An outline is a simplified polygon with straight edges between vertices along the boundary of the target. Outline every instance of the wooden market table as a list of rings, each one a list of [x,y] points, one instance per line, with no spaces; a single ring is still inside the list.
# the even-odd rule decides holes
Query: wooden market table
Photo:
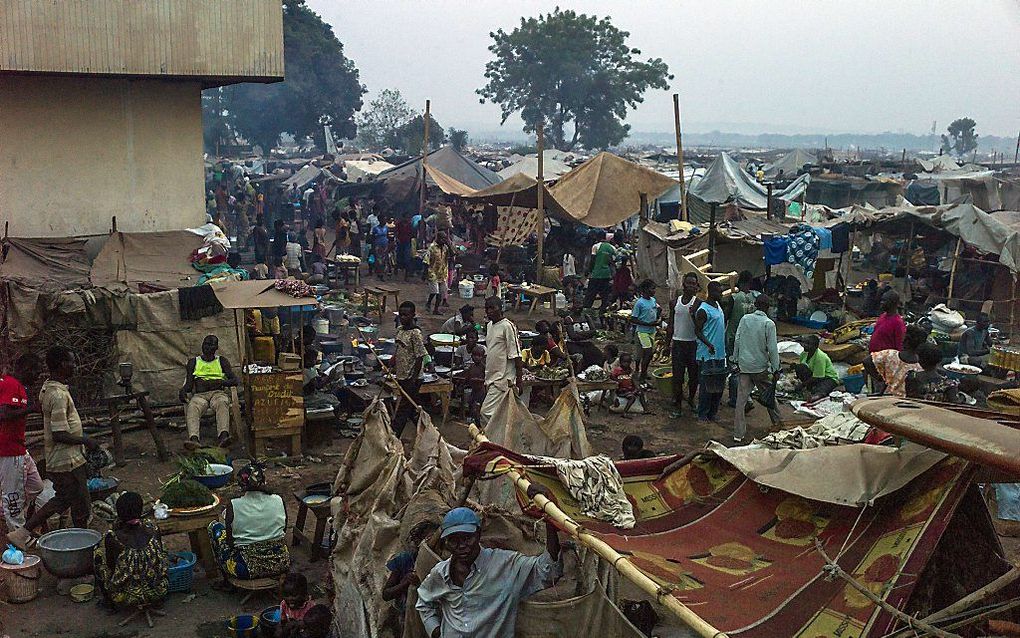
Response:
[[[617,389],[617,382],[612,380],[598,381],[585,381],[577,380],[576,384],[579,393],[584,393],[601,391],[601,395],[598,403],[598,407],[603,407],[607,392]],[[561,379],[545,379],[533,378],[523,380],[522,385],[533,388],[549,388],[554,391],[558,391],[572,381],[573,377],[566,377]]]
[[[172,516],[168,519],[155,521],[161,535],[188,534],[191,549],[196,555],[206,573],[206,577],[210,579],[215,578],[219,572],[219,568],[212,550],[211,540],[208,531],[208,525],[219,518],[218,508],[204,513],[191,516]]]
[[[387,298],[391,295],[394,299],[394,307],[399,308],[400,289],[396,287],[390,286],[383,284],[378,284],[371,286],[365,286],[364,291],[364,298],[363,313],[366,318],[369,313],[369,303],[371,297],[377,297],[379,302],[379,310],[380,324],[384,321],[387,302]]]
[[[556,294],[559,290],[536,284],[531,284],[527,286],[515,285],[508,286],[508,289],[515,294],[514,305],[514,309],[518,311],[521,301],[521,294],[527,295],[531,298],[531,302],[528,314],[531,315],[539,302],[545,299],[549,299],[551,303],[551,308],[554,316],[556,312]]]
[[[442,419],[441,423],[445,424],[449,413],[450,403],[454,385],[450,379],[441,378],[433,382],[420,384],[418,395],[438,394],[441,402],[442,410]],[[403,399],[403,394],[395,385],[393,381],[387,380],[386,385],[387,389],[395,395],[396,399],[394,414],[399,410],[400,403]]]
[[[351,278],[349,273],[353,273],[354,286],[357,288],[361,286],[360,277],[360,271],[361,263],[360,259],[357,261],[334,259],[336,283],[339,288],[341,276],[348,285]]]

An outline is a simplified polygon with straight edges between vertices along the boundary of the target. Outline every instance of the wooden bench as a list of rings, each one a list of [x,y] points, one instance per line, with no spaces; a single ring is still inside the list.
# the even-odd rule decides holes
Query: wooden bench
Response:
[[[377,297],[379,302],[379,311],[380,323],[384,321],[388,297],[393,295],[394,303],[394,307],[399,307],[400,302],[399,298],[400,294],[400,289],[393,287],[380,284],[372,286],[366,286],[364,289],[364,305],[363,314],[367,317],[369,313],[368,309],[371,297]]]

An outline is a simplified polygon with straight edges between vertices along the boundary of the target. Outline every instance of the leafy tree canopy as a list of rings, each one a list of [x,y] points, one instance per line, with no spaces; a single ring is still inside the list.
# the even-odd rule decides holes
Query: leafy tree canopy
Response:
[[[415,116],[415,112],[407,103],[399,91],[394,89],[383,89],[378,97],[370,102],[367,108],[357,119],[358,135],[358,143],[364,148],[379,150],[386,148],[397,148],[401,145],[397,132]]]
[[[454,127],[450,127],[447,132],[447,140],[453,148],[459,151],[463,149],[467,146],[469,139],[467,131],[458,129]]]
[[[285,81],[269,85],[248,83],[224,87],[223,100],[231,127],[250,141],[261,146],[266,154],[276,145],[282,132],[291,133],[297,140],[311,135],[320,148],[325,148],[323,126],[329,124],[336,138],[353,138],[356,132],[353,115],[362,108],[362,95],[366,92],[354,63],[345,56],[342,44],[328,25],[301,0],[282,0],[285,67]]]
[[[948,135],[944,134],[941,136],[943,152],[952,153],[958,156],[962,156],[978,148],[978,136],[975,132],[976,122],[971,118],[965,117],[953,121],[947,128]]]
[[[400,142],[399,146],[409,155],[416,155],[421,153],[424,140],[424,114],[418,114],[397,131],[397,136]],[[445,140],[444,127],[430,114],[429,119],[429,150],[436,150],[442,147]]]
[[[488,49],[495,57],[486,64],[485,77],[488,83],[477,91],[482,103],[491,102],[501,106],[503,122],[513,113],[519,113],[525,123],[524,132],[534,132],[539,121],[543,119],[550,142],[559,150],[570,150],[580,141],[590,148],[602,148],[617,144],[626,137],[630,126],[623,123],[628,111],[642,101],[644,92],[650,88],[666,89],[672,77],[661,58],[638,59],[642,52],[627,45],[628,32],[618,29],[609,20],[557,8],[554,12],[534,18],[522,19],[519,27],[508,33],[501,29],[489,34],[494,41]],[[566,127],[573,124],[573,132],[567,138]]]

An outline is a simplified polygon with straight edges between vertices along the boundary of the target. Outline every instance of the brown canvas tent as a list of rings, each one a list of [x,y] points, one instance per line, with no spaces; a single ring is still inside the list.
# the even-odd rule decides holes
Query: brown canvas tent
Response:
[[[7,237],[0,244],[0,280],[15,281],[39,290],[64,290],[88,286],[90,263],[86,250],[86,240],[71,238],[17,238]]]
[[[467,202],[492,204],[498,206],[505,206],[527,208],[538,208],[537,196],[538,190],[536,179],[522,173],[518,173],[504,181],[489,187],[474,192],[463,197]],[[548,186],[544,186],[543,203],[546,212],[557,218],[570,221],[575,221],[560,204],[552,194]]]
[[[611,227],[625,220],[638,212],[640,207],[640,196],[644,194],[649,202],[671,187],[676,181],[657,172],[626,160],[607,152],[602,152],[565,175],[550,191],[554,198],[574,220],[589,226],[603,228]]]
[[[194,250],[202,246],[204,242],[202,234],[191,230],[152,232],[113,232],[93,262],[90,278],[93,285],[114,290],[126,290],[137,291],[140,284],[154,288],[169,289],[193,286],[202,274],[191,266],[191,256]]]

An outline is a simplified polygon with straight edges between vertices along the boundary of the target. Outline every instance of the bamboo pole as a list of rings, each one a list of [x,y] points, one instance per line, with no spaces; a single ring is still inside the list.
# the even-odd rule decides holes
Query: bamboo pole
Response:
[[[953,616],[970,608],[986,599],[1016,581],[1020,578],[1020,566],[1012,569],[996,579],[954,603],[924,618],[922,621],[932,623]]]
[[[628,558],[620,554],[605,542],[588,532],[569,517],[551,501],[541,494],[536,494],[532,502],[551,520],[559,525],[568,533],[579,541],[593,550],[602,558],[615,567],[620,573],[645,592],[656,597],[657,601],[703,638],[728,638],[726,634],[712,626],[673,596],[670,591],[663,588],[633,565]],[[511,468],[507,472],[507,476],[526,494],[532,483],[515,469]],[[471,424],[468,430],[476,442],[487,442],[488,440],[475,425]]]
[[[962,238],[958,238],[954,252],[954,258],[951,266],[950,277],[947,294],[947,306],[952,299],[955,282],[957,267],[959,260],[959,256],[962,245]]]
[[[427,198],[427,173],[426,169],[429,144],[430,104],[430,100],[426,99],[426,103],[423,124],[424,122],[424,134],[421,165],[422,169],[420,200],[419,212],[424,214]]]
[[[544,197],[544,120],[539,120],[536,130],[538,158],[536,183],[537,187],[537,207],[538,221],[536,250],[537,248],[536,282],[542,286],[544,260],[544,234],[545,220]]]
[[[684,166],[679,97],[678,93],[673,94],[674,115],[675,133],[677,148],[678,173],[680,189],[680,219],[684,221],[689,221],[687,205],[687,199],[686,186],[684,178]]]

